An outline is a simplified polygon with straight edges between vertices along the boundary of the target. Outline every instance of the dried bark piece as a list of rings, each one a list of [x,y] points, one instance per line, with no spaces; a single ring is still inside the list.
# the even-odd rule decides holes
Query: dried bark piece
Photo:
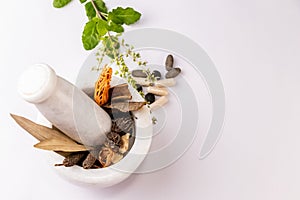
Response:
[[[91,149],[83,145],[77,143],[73,141],[72,142],[68,142],[63,140],[60,140],[55,138],[51,138],[51,139],[44,140],[34,145],[34,147],[45,150],[56,151],[71,152],[75,152],[86,151],[89,149]]]
[[[89,169],[93,167],[97,159],[97,156],[99,152],[98,150],[93,150],[95,151],[91,151],[87,156],[84,161],[83,160],[82,167],[85,169]]]
[[[118,85],[117,85],[109,89],[110,102],[124,101],[131,100],[132,98],[132,96],[128,88],[128,84],[126,83]]]
[[[112,130],[114,130],[116,132],[133,132],[135,127],[135,123],[133,119],[131,118],[133,117],[128,117],[124,118],[117,118],[112,120]]]
[[[96,103],[100,106],[104,105],[108,101],[109,97],[110,81],[111,81],[112,73],[112,68],[107,66],[105,66],[102,71],[95,85],[94,99]]]
[[[107,166],[111,165],[112,161],[112,159],[115,153],[112,151],[113,150],[107,147],[102,147],[101,152],[100,150],[98,159],[103,167],[109,167]]]
[[[121,143],[120,147],[119,152],[123,154],[128,151],[129,147],[129,142],[130,134],[128,133],[124,135],[121,137]]]
[[[117,133],[115,132],[111,132],[107,134],[107,138],[104,144],[104,146],[109,148],[113,150],[114,152],[118,152],[119,150],[119,145],[121,140],[121,136]]]
[[[75,153],[71,154],[64,159],[62,164],[57,164],[54,166],[62,166],[69,167],[73,166],[77,164],[83,159],[86,154],[85,152],[77,152],[79,153]]]
[[[146,105],[146,102],[115,102],[117,103],[112,103],[103,105],[103,107],[112,109],[116,109],[122,112],[126,112],[139,110],[142,106]]]

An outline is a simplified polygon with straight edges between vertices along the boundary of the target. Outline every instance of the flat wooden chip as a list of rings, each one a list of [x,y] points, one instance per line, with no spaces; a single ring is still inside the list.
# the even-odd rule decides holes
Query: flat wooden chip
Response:
[[[23,117],[12,114],[10,114],[11,116],[16,122],[18,124],[25,130],[29,133],[34,137],[40,141],[47,140],[45,139],[55,138],[61,140],[74,142],[74,140],[67,136],[63,133],[57,129],[52,129],[45,126],[40,125],[30,120]]]
[[[122,101],[131,100],[132,98],[132,96],[128,88],[128,84],[127,83],[123,83],[115,86],[109,89],[109,95],[110,97],[108,102],[113,102]]]
[[[65,157],[70,154],[68,152],[86,151],[88,149],[84,146],[79,144],[69,137],[67,136],[55,127],[52,129],[35,123],[30,120],[23,117],[12,114],[11,115],[11,116],[17,123],[19,125],[30,134],[38,140],[41,142],[37,144],[36,143],[35,147],[46,150],[52,150],[61,155]]]
[[[34,147],[45,150],[55,151],[72,152],[86,151],[89,149],[83,145],[78,144],[74,142],[68,142],[61,140],[57,140],[59,139],[51,138],[53,139],[48,139],[41,142],[37,143]]]

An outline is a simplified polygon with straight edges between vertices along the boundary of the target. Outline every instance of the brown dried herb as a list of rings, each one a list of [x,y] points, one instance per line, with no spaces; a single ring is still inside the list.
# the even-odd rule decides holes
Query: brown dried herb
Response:
[[[112,151],[113,150],[107,147],[102,147],[101,152],[100,150],[98,159],[103,167],[107,167],[112,163],[112,159],[115,153]]]
[[[121,137],[121,142],[119,150],[119,152],[123,154],[128,151],[129,147],[129,142],[130,134],[128,133],[124,135]]]
[[[104,146],[111,149],[115,152],[118,152],[119,150],[119,145],[115,144],[112,140],[106,139],[105,143],[104,141]]]
[[[118,133],[114,132],[111,132],[107,134],[107,136],[108,140],[112,141],[114,144],[119,145],[119,144],[121,137]]]
[[[146,105],[146,102],[114,102],[116,103],[113,102],[103,105],[103,107],[112,109],[116,109],[122,112],[126,112],[139,110],[142,106]]]
[[[98,150],[94,150],[90,152],[85,159],[82,164],[82,167],[85,169],[89,169],[93,167],[97,159],[99,151]]]
[[[85,157],[86,153],[82,152],[76,152],[78,153],[73,153],[68,156],[64,159],[62,164],[55,164],[55,166],[62,166],[69,167],[73,166],[77,164],[79,164],[80,161]]]
[[[121,118],[117,118],[112,120],[112,130],[118,132],[122,132],[131,133],[133,132],[135,127],[135,123],[132,117],[130,116],[131,117]]]

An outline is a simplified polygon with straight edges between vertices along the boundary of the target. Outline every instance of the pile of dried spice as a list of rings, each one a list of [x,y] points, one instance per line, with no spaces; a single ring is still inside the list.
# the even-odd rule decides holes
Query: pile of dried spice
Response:
[[[106,134],[106,138],[104,144],[90,147],[79,143],[74,140],[55,127],[49,128],[35,123],[23,117],[11,114],[12,118],[24,129],[39,141],[34,147],[45,150],[53,151],[65,157],[61,164],[57,164],[54,166],[61,166],[70,167],[75,165],[83,167],[85,169],[94,169],[107,167],[118,162],[126,155],[133,145],[135,136],[135,123],[132,111],[136,111],[146,105],[146,102],[136,102],[130,101],[132,98],[131,94],[126,83],[110,87],[112,68],[105,66],[95,84],[94,101],[100,106],[110,115],[112,122],[111,131]]]
[[[115,110],[114,112],[110,112],[112,119],[112,127],[111,132],[107,134],[106,142],[102,145],[94,147],[88,151],[83,151],[73,152],[65,157],[62,164],[56,164],[56,166],[64,166],[68,167],[76,165],[81,166],[85,169],[94,168],[92,169],[107,167],[120,161],[128,152],[131,148],[134,142],[135,130],[135,125],[134,118],[131,112],[122,112]]]

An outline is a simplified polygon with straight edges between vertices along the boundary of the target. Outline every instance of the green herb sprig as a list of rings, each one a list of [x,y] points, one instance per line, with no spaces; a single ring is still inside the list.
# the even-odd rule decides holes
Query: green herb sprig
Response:
[[[87,50],[93,50],[100,42],[101,44],[96,54],[97,58],[98,64],[93,70],[102,70],[101,64],[105,56],[110,57],[110,64],[114,63],[118,66],[118,70],[115,71],[115,74],[126,80],[130,84],[135,88],[136,82],[132,76],[128,67],[125,61],[125,58],[129,57],[140,66],[146,66],[147,62],[143,61],[140,54],[135,52],[133,46],[125,43],[123,39],[120,42],[120,37],[124,30],[124,25],[130,25],[136,23],[141,17],[141,13],[129,7],[125,8],[119,7],[113,9],[109,11],[104,1],[102,0],[78,0],[84,5],[87,16],[89,20],[85,25],[82,35],[82,39],[83,47]],[[57,8],[63,7],[70,3],[73,0],[53,0],[53,6]],[[149,69],[144,70],[150,83],[156,81]],[[124,52],[120,53],[121,46]]]
[[[95,70],[101,70],[101,65],[104,58],[106,56],[110,58],[110,64],[115,63],[119,69],[115,71],[115,75],[117,75],[124,79],[136,89],[136,82],[132,76],[130,71],[124,59],[129,57],[139,66],[146,66],[147,62],[142,60],[140,54],[134,51],[134,46],[125,43],[123,38],[120,42],[120,37],[124,30],[124,25],[130,25],[135,23],[140,20],[142,14],[130,7],[125,8],[119,7],[113,9],[109,11],[104,1],[102,0],[79,0],[84,6],[89,21],[85,24],[82,36],[83,47],[87,50],[93,50],[99,43],[103,44],[99,48],[96,55],[97,57],[98,65],[92,69]],[[53,6],[60,9],[68,4],[73,0],[53,0]],[[147,74],[147,79],[150,83],[154,83],[156,79],[149,69],[144,68],[143,72]],[[157,120],[154,116],[151,123],[156,124]],[[120,53],[121,46],[123,49],[123,53]],[[142,90],[140,94],[144,97]]]
[[[92,50],[98,45],[100,41],[107,45],[111,45],[115,43],[113,34],[119,33],[123,33],[124,29],[123,25],[130,25],[136,23],[140,18],[142,14],[129,7],[125,8],[119,7],[113,9],[109,11],[104,1],[100,0],[78,0],[83,4],[85,8],[86,14],[89,20],[85,25],[82,35],[82,39],[83,47],[87,50]],[[62,8],[68,4],[73,0],[53,0],[53,6],[57,8]]]

